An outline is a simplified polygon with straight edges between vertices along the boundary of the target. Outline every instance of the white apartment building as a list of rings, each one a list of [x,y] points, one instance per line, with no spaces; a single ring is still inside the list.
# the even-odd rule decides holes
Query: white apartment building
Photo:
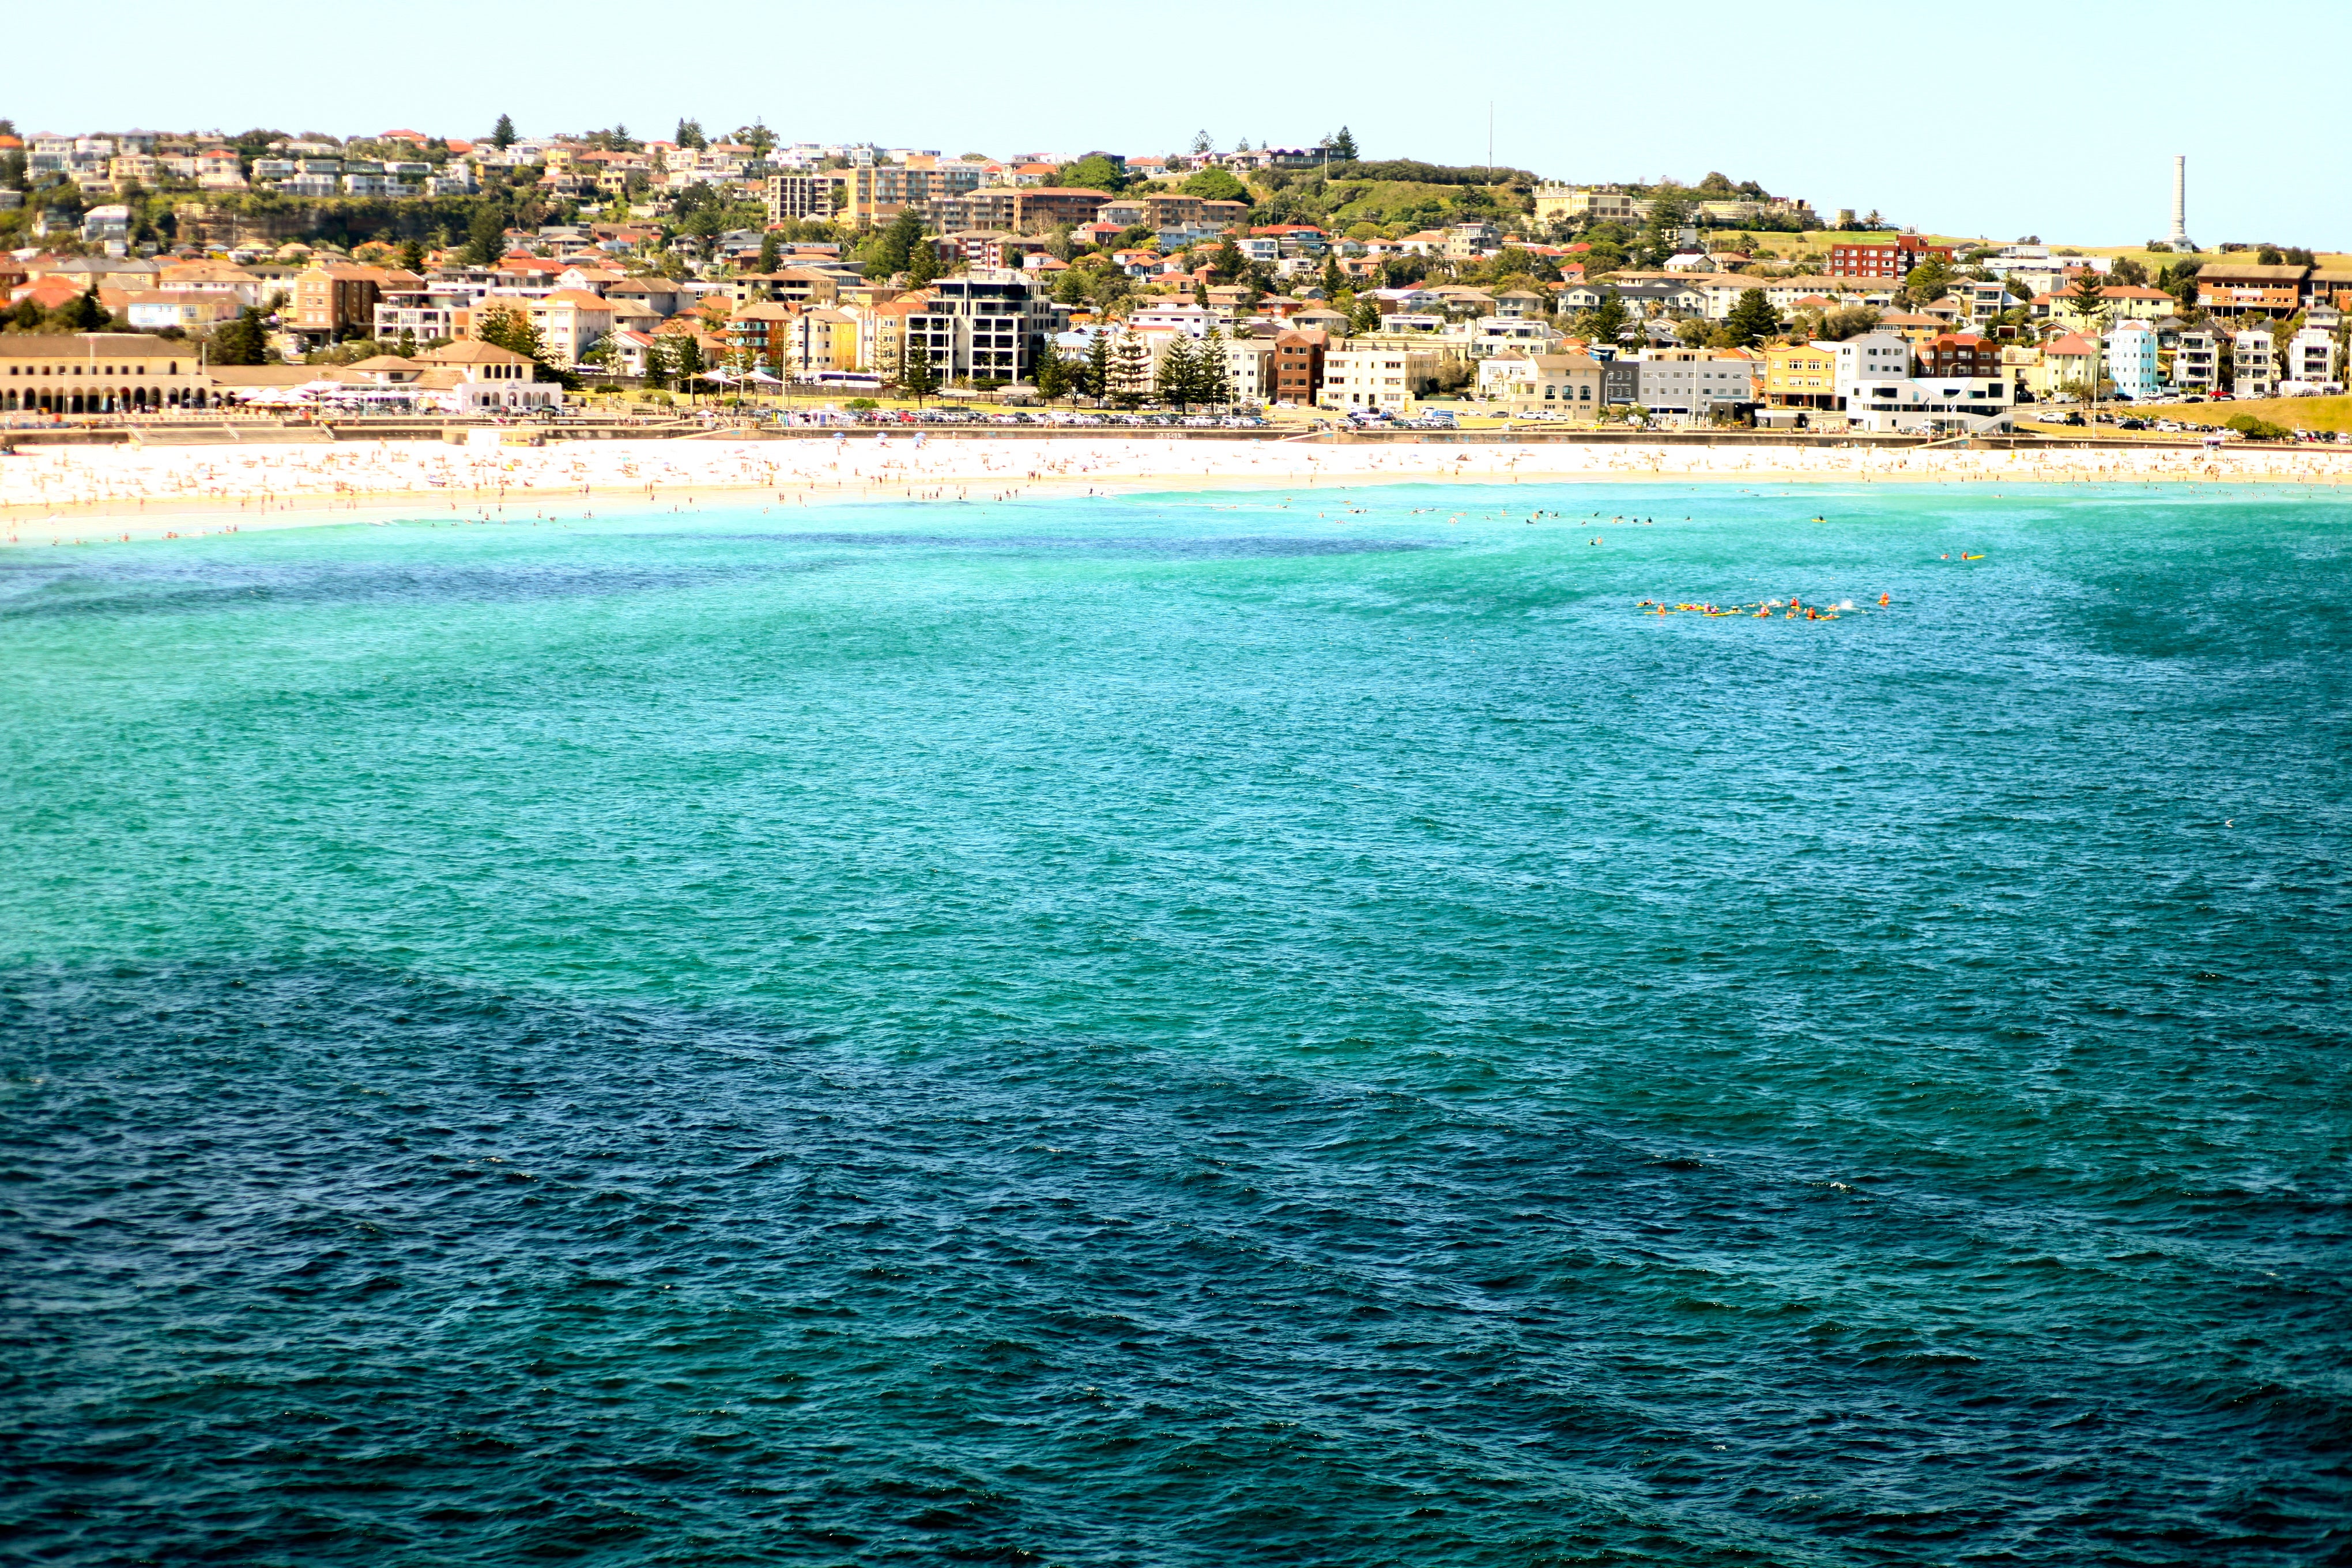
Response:
[[[1340,410],[1378,409],[1400,416],[1410,411],[1414,402],[1411,360],[1417,357],[1399,349],[1335,349],[1326,353],[1324,378],[1318,398],[1318,406]]]
[[[1019,272],[980,269],[932,284],[925,308],[904,318],[908,342],[922,341],[932,367],[945,380],[994,380],[1009,383],[1029,379],[1036,345],[1060,331],[1068,310],[1049,300]]]
[[[1758,401],[1758,380],[1763,367],[1761,362],[1743,357],[1668,353],[1641,359],[1638,373],[1638,402],[1654,415],[1705,416],[1718,408],[1751,405]]]
[[[2209,394],[2219,387],[2220,336],[2214,331],[2201,330],[2182,331],[2177,342],[2170,380],[2175,390],[2179,393]]]
[[[2297,331],[2287,344],[2284,380],[2321,388],[2331,387],[2340,380],[2337,371],[2337,345],[2333,335],[2323,328],[2307,325]]]
[[[2273,395],[2279,380],[2276,361],[2276,345],[2268,330],[2250,329],[2232,333],[2233,395],[2240,398],[2260,398]]]
[[[1895,333],[1871,332],[1842,342],[1813,345],[1836,353],[1835,390],[1852,428],[1877,432],[1919,431],[1966,421],[2000,421],[2013,413],[2010,381],[2006,376],[1926,378],[1913,376],[1911,346]]]
[[[1276,388],[1275,360],[1277,346],[1271,338],[1243,337],[1226,341],[1227,374],[1234,402],[1240,404],[1262,404],[1273,402]]]

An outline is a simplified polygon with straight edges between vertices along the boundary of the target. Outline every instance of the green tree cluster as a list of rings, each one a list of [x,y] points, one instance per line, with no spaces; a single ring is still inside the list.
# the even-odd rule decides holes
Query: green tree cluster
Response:
[[[1747,348],[1780,331],[1781,322],[1778,311],[1771,306],[1762,288],[1744,289],[1723,324],[1733,346]]]
[[[1181,186],[1184,193],[1206,200],[1233,201],[1248,201],[1250,197],[1247,187],[1231,173],[1222,168],[1209,167],[1192,174]]]
[[[1069,396],[1076,388],[1078,379],[1076,370],[1049,338],[1042,342],[1037,348],[1033,364],[1032,380],[1041,395],[1050,402]]]
[[[261,311],[257,308],[247,306],[236,318],[215,328],[209,339],[205,356],[211,363],[225,365],[261,365],[271,362],[268,329]]]
[[[1057,169],[1053,183],[1058,186],[1097,190],[1116,194],[1126,188],[1128,178],[1122,169],[1109,158],[1100,153],[1091,153]]]
[[[1160,401],[1182,408],[1197,405],[1218,406],[1231,403],[1233,395],[1227,345],[1222,331],[1213,326],[1203,339],[1196,341],[1185,336],[1176,336],[1163,352],[1156,374],[1156,391]]]

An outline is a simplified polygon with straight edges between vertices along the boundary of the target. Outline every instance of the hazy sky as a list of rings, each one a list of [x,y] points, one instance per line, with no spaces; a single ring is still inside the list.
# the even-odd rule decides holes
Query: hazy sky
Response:
[[[786,141],[863,140],[959,152],[1180,151],[1203,128],[1219,142],[1307,143],[1347,123],[1367,156],[1484,163],[1492,100],[1496,160],[1570,181],[1700,177],[1712,169],[1831,209],[1847,205],[1942,232],[2122,245],[2168,229],[2171,153],[2189,156],[2189,233],[2203,244],[2252,239],[2352,249],[2352,154],[2330,79],[2352,56],[2352,0],[2280,0],[2261,11],[2263,46],[2242,89],[2231,51],[2216,47],[2211,8],[2171,0],[2074,0],[2053,9],[1814,3],[1495,4],[1461,8],[1374,0],[1312,7],[1214,0],[1170,9],[1025,0],[813,6],[788,0],[688,0],[666,5],[583,0],[548,9],[418,0],[392,11],[218,0],[196,12],[156,0],[115,0],[94,25],[108,40],[102,66],[7,72],[0,106],[24,131],[275,127],[354,135],[405,125],[444,135],[482,135],[503,110],[528,133],[625,124],[638,134],[667,134],[687,114],[715,132],[761,117]]]

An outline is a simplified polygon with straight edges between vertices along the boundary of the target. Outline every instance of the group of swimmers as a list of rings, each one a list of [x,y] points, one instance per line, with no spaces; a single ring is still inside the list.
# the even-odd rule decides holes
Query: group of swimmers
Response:
[[[1720,605],[1708,602],[1667,603],[1645,599],[1636,605],[1637,611],[1656,616],[1680,613],[1696,613],[1710,617],[1772,618],[1776,614],[1782,619],[1834,620],[1844,615],[1871,613],[1850,599],[1825,605],[1808,606],[1793,595],[1787,599],[1773,599],[1749,604]],[[1882,592],[1875,607],[1890,606],[1891,595]]]

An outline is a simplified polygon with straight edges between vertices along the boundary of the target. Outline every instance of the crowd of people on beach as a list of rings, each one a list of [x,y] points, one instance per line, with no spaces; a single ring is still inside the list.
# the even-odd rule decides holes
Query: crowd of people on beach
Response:
[[[148,537],[309,521],[313,513],[372,509],[475,515],[587,498],[630,509],[679,509],[755,499],[787,505],[856,500],[1003,500],[1031,493],[1452,480],[1476,483],[1700,479],[2083,483],[2284,481],[2334,486],[2352,478],[2352,453],[2313,447],[2147,448],[2135,450],[1442,445],[1319,447],[1298,442],[985,438],[916,441],[837,433],[803,439],[584,441],[492,448],[396,441],[205,447],[26,447],[0,459],[0,540],[39,544],[81,537]]]

